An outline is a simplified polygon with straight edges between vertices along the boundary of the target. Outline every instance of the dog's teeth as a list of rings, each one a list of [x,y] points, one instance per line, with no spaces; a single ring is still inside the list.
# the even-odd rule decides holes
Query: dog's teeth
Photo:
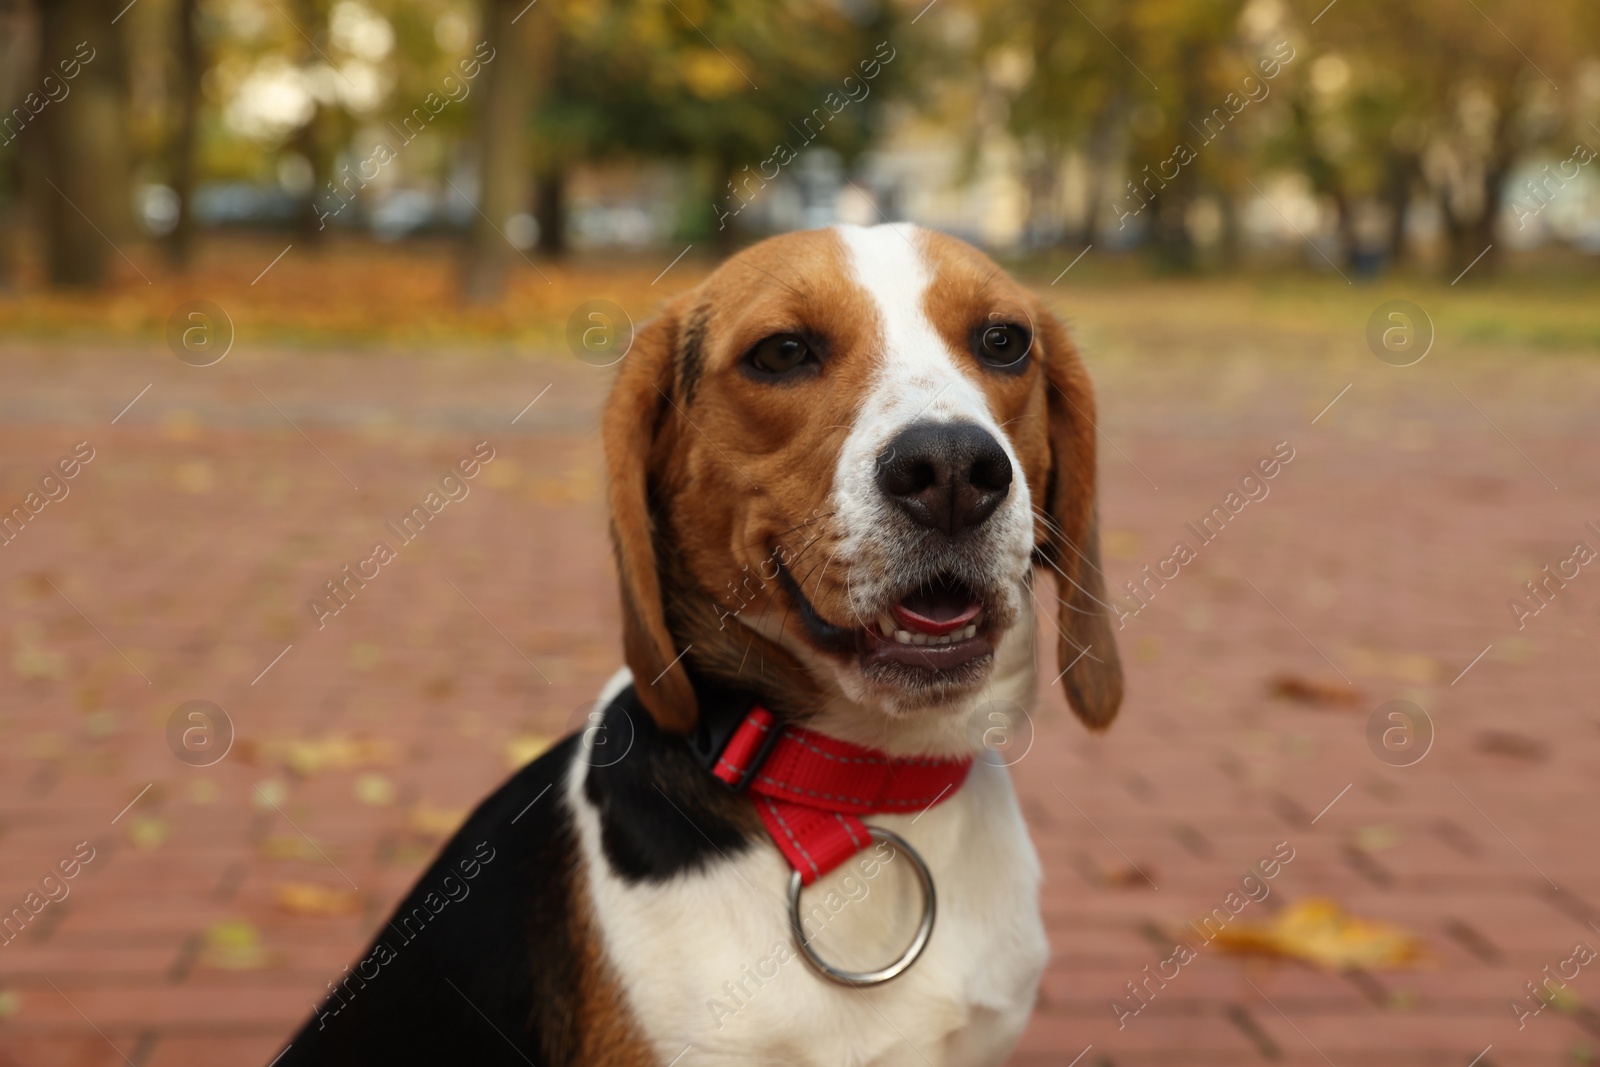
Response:
[[[970,624],[960,632],[961,639],[969,639],[975,636],[977,629],[976,624]]]
[[[912,644],[912,636],[909,632],[902,630],[894,630],[894,638],[898,644]]]
[[[925,634],[918,633],[912,635],[912,643],[920,646],[929,644],[929,637]]]
[[[885,638],[892,638],[896,632],[896,628],[890,616],[884,613],[880,613],[877,620],[880,632]]]

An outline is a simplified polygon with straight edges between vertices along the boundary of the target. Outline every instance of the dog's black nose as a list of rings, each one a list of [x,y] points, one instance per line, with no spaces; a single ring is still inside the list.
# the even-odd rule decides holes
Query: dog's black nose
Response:
[[[893,438],[878,457],[877,481],[881,491],[919,525],[951,535],[984,522],[1005,498],[1014,475],[1006,452],[988,431],[969,423],[922,422],[912,424]]]

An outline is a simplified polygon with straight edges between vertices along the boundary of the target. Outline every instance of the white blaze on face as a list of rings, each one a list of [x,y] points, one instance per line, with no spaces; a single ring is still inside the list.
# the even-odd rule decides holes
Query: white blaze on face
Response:
[[[985,429],[1002,447],[1016,472],[1022,464],[989,408],[987,398],[971,369],[964,371],[924,311],[924,299],[937,268],[924,250],[921,232],[909,223],[870,227],[836,226],[854,282],[866,293],[878,315],[877,369],[841,452],[835,476],[835,508],[845,533],[842,557],[860,559],[892,553],[894,545],[880,543],[888,530],[899,528],[897,511],[877,487],[878,457],[893,438],[916,421],[967,422]],[[1014,566],[1019,577],[1026,572],[1032,537],[1029,493],[1024,478],[1017,477],[1004,503],[986,523],[999,548],[1021,553]],[[855,589],[858,610],[877,607],[863,601],[878,589]]]

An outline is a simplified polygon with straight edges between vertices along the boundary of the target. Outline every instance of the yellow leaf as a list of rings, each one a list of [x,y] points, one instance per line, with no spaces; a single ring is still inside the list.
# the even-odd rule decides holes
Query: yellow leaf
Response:
[[[52,732],[43,732],[30,735],[24,741],[23,752],[28,759],[54,759],[62,757],[65,753],[66,747],[65,738],[60,734]]]
[[[355,783],[355,795],[359,801],[370,806],[387,807],[395,802],[397,790],[393,782],[382,775],[369,772],[358,777]]]
[[[277,763],[298,777],[310,777],[326,770],[347,770],[395,763],[400,749],[393,740],[363,736],[329,735],[322,738],[282,739],[244,743],[240,745],[241,756],[249,763]]]
[[[289,882],[277,885],[274,895],[275,903],[280,910],[294,915],[307,916],[337,916],[358,914],[365,904],[362,894],[355,890],[301,882]]]
[[[489,487],[498,489],[511,487],[517,483],[520,473],[520,466],[509,457],[497,456],[495,460],[484,468],[484,481]]]
[[[253,925],[243,920],[233,919],[214,923],[207,929],[205,946],[200,957],[202,963],[211,967],[228,970],[255,970],[270,966],[276,961],[276,955],[261,945],[258,931]]]
[[[407,826],[414,832],[428,836],[447,837],[453,834],[467,818],[468,810],[463,808],[442,809],[419,803],[410,813]]]
[[[185,408],[169,409],[161,418],[162,434],[172,441],[189,442],[200,439],[203,427],[203,423],[196,412]]]
[[[553,739],[540,735],[520,735],[511,739],[505,746],[508,765],[513,768],[520,768],[533,761],[551,746]]]
[[[51,651],[33,645],[23,644],[13,656],[13,669],[22,680],[58,680],[66,675],[68,667],[68,660],[65,654]]]
[[[161,846],[170,835],[170,828],[167,822],[159,816],[146,814],[132,816],[125,834],[132,845],[144,851],[151,851]]]
[[[275,778],[256,783],[251,793],[252,804],[260,811],[275,811],[287,800],[288,790],[286,784]]]
[[[1102,548],[1106,555],[1116,560],[1131,561],[1137,557],[1141,548],[1141,539],[1138,533],[1132,531],[1111,529],[1104,532],[1102,539]]]
[[[266,838],[258,844],[257,849],[262,858],[275,861],[282,860],[296,860],[321,861],[323,857],[311,841],[297,835],[279,835]]]
[[[1379,824],[1358,829],[1353,836],[1355,846],[1362,851],[1371,854],[1391,847],[1397,843],[1400,836],[1398,828],[1389,824]]]
[[[1403,968],[1426,960],[1426,948],[1416,936],[1384,923],[1350,916],[1334,901],[1311,897],[1289,906],[1267,923],[1238,923],[1222,928],[1215,942],[1226,951],[1284,956],[1333,970],[1367,969],[1371,970]]]

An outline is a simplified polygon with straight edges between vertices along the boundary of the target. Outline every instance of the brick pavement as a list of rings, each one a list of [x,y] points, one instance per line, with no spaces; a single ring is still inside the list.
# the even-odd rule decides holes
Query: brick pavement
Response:
[[[1573,980],[1574,1001],[1518,1025],[1508,1003],[1579,940],[1600,946],[1600,859],[1594,851],[1600,734],[1593,693],[1600,572],[1585,572],[1519,634],[1504,602],[1596,521],[1598,370],[1574,361],[1434,360],[1407,376],[1283,324],[1256,347],[1192,358],[1110,350],[1096,368],[1104,399],[1106,568],[1116,582],[1136,576],[1280,439],[1292,442],[1297,458],[1121,635],[1131,695],[1109,735],[1088,738],[1049,691],[1016,778],[1049,878],[1045,910],[1055,953],[1016,1065],[1455,1065],[1586,1063],[1600,1044],[1600,967]],[[157,351],[18,348],[7,355],[8,392],[0,400],[0,496],[8,505],[77,441],[90,440],[96,458],[0,557],[7,623],[0,635],[0,902],[10,908],[82,840],[96,855],[0,958],[0,1066],[264,1064],[417,873],[447,822],[509,769],[508,745],[565,731],[616,663],[616,625],[593,428],[604,375],[560,360],[241,352],[202,372]],[[1254,917],[1312,895],[1420,934],[1433,958],[1424,970],[1330,975],[1293,963],[1224,956],[1209,946],[1122,1028],[1108,1005],[1280,840],[1296,850]],[[319,631],[304,603],[484,437],[498,452],[474,485]],[[174,706],[197,697],[224,706],[238,730],[234,751],[211,768],[178,763],[164,736]],[[1412,768],[1380,763],[1364,739],[1369,712],[1392,697],[1416,700],[1435,723],[1433,749]],[[298,775],[276,759],[274,741],[330,734],[391,740],[369,765]],[[301,917],[278,910],[273,893],[285,881],[349,888],[365,901],[355,914]],[[1268,692],[1281,674],[1359,692],[1352,706],[1295,704]],[[1182,323],[1146,324],[1150,353]],[[1314,427],[1309,420],[1349,381],[1353,387]],[[1089,336],[1113,335],[1122,323],[1088,319]],[[548,383],[553,388],[513,426],[509,420]],[[115,424],[109,421],[147,382],[153,387]]]

